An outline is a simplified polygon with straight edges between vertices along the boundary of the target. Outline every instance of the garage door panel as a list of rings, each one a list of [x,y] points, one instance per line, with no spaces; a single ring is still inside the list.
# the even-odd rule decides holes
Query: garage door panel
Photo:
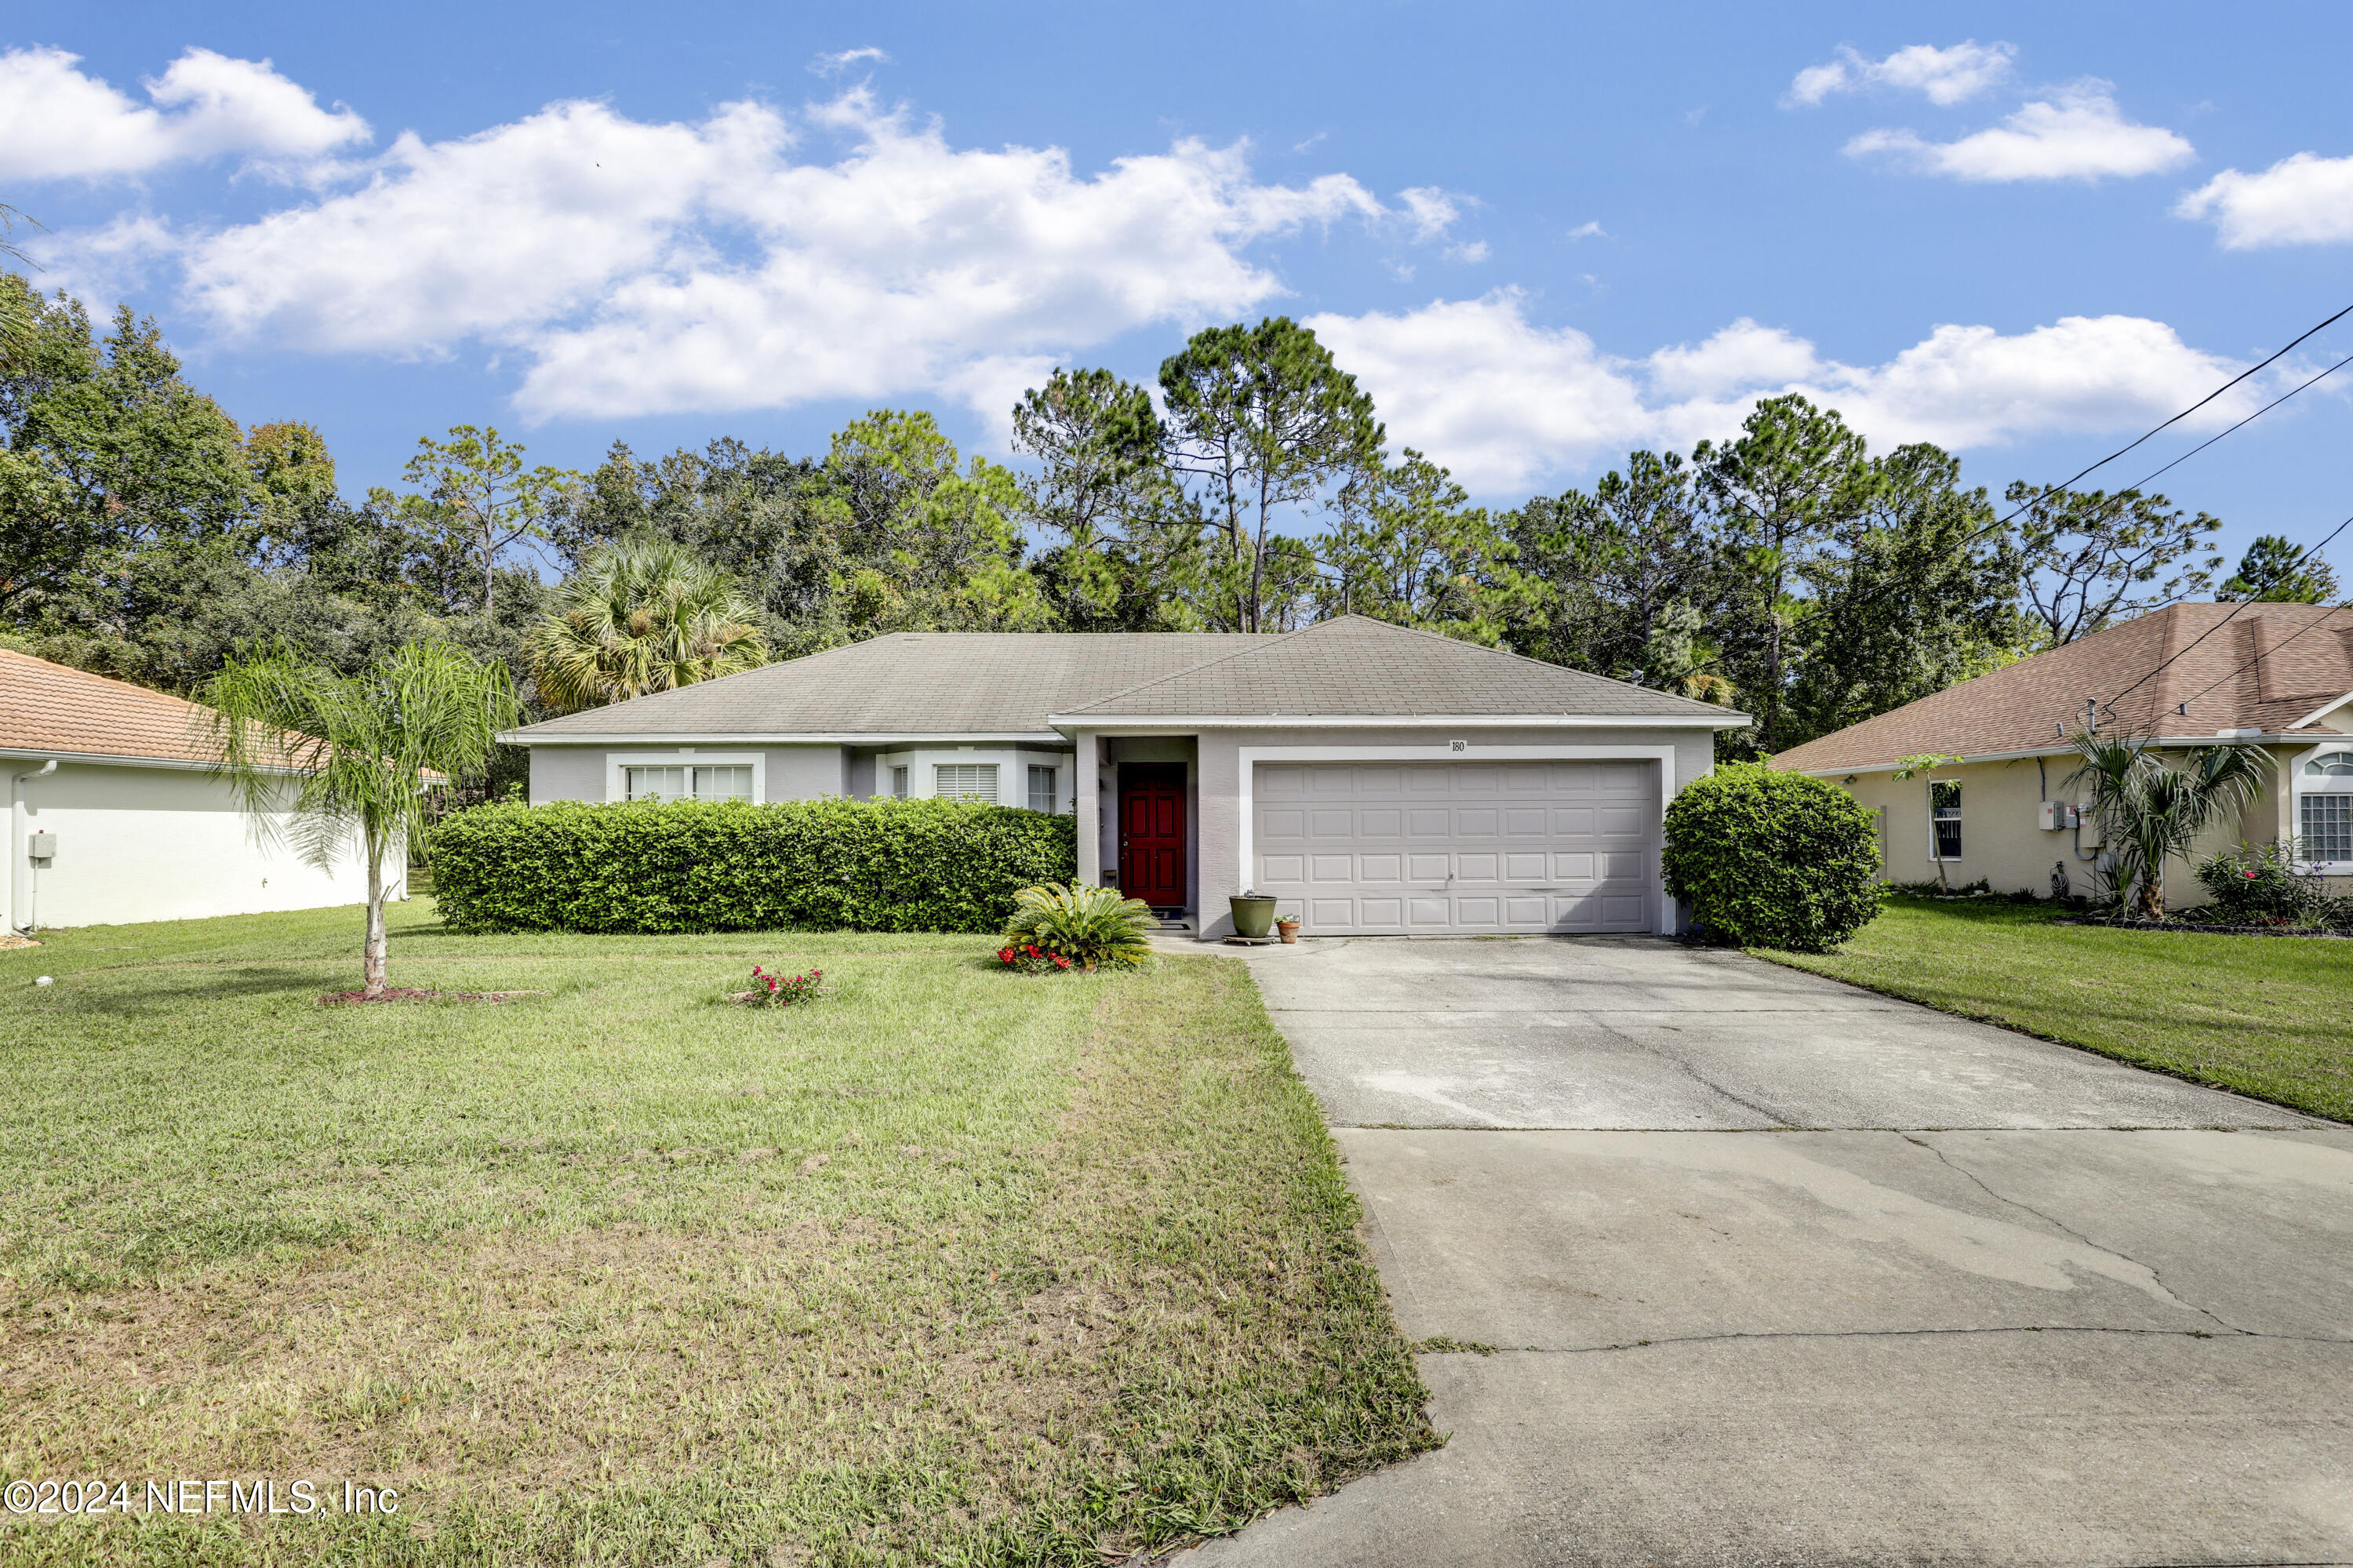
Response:
[[[1366,932],[1641,930],[1649,928],[1656,891],[1658,805],[1653,765],[1564,761],[1262,765],[1253,809],[1258,885],[1300,912],[1313,930]]]
[[[1299,766],[1261,765],[1257,776],[1257,793],[1262,799],[1271,800],[1299,798],[1305,793],[1306,769]]]

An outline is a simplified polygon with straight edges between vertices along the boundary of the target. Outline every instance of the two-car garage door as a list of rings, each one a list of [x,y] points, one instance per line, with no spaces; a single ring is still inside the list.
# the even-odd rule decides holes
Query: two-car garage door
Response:
[[[1297,909],[1311,935],[1645,931],[1654,928],[1660,815],[1657,765],[1650,761],[1258,763],[1253,782],[1252,847],[1256,888]]]

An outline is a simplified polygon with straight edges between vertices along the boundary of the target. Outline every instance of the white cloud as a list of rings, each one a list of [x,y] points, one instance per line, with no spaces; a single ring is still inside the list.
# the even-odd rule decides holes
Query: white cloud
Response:
[[[2176,216],[2213,220],[2222,247],[2238,249],[2280,245],[2353,242],[2353,157],[2326,158],[2302,151],[2255,175],[2227,169],[2176,204]]]
[[[2088,79],[2055,92],[2054,100],[2026,102],[1999,126],[1947,143],[1926,142],[1910,130],[1873,130],[1852,139],[1844,149],[1852,156],[1889,155],[1918,171],[1977,183],[2141,175],[2168,170],[2195,156],[2193,146],[2184,138],[2165,128],[2137,124],[2123,119],[2108,83]]]
[[[2009,78],[2017,52],[2014,45],[1998,41],[1985,46],[1970,40],[1944,48],[1924,44],[1905,47],[1879,60],[1871,60],[1851,47],[1841,45],[1832,60],[1800,70],[1793,79],[1786,102],[1800,105],[1818,105],[1831,93],[1859,91],[1874,87],[1920,91],[1936,105],[1947,106],[1966,101]]]
[[[891,63],[891,57],[879,48],[870,46],[829,53],[820,54],[814,58],[808,68],[811,72],[822,76],[836,75],[854,65],[868,61],[882,64]]]
[[[1589,238],[1611,238],[1598,220],[1590,220],[1569,231],[1567,238],[1575,240]]]
[[[2185,344],[2168,325],[2131,316],[2074,317],[2008,336],[1989,326],[1943,325],[1882,365],[1857,366],[1823,359],[1806,339],[1743,318],[1699,344],[1666,347],[1639,360],[1607,355],[1581,332],[1531,323],[1524,294],[1505,289],[1474,301],[1439,302],[1406,314],[1316,315],[1307,323],[1377,399],[1394,441],[1428,451],[1481,494],[1501,494],[1615,461],[1638,444],[1685,448],[1700,439],[1733,434],[1758,397],[1795,391],[1838,410],[1879,448],[1922,440],[1959,450],[2000,445],[2022,436],[2128,429],[2156,423],[2223,383],[2242,366]],[[2261,390],[2251,382],[2207,408],[2192,424],[2210,429],[2251,410]]]
[[[1478,264],[1489,259],[1492,252],[1488,243],[1482,240],[1475,240],[1450,247],[1442,253],[1448,260],[1465,264]]]
[[[1288,186],[1254,182],[1243,143],[1219,149],[1190,140],[1082,178],[1059,149],[962,150],[857,90],[792,120],[763,106],[728,105],[695,125],[637,123],[595,103],[565,103],[470,138],[436,143],[403,135],[361,186],[187,242],[189,294],[227,336],[335,351],[444,355],[469,339],[521,354],[527,367],[517,399],[527,414],[606,417],[786,406],[812,399],[939,393],[995,398],[1013,371],[1155,322],[1188,325],[1251,310],[1282,291],[1278,278],[1243,254],[1252,241],[1342,219],[1429,228],[1452,205],[1431,191],[1392,210],[1344,174]],[[849,149],[831,163],[796,159],[799,138],[838,133]]]
[[[145,86],[150,105],[140,105],[122,91],[76,69],[79,57],[57,48],[33,48],[0,52],[0,179],[99,179],[135,175],[170,164],[238,154],[259,161],[315,159],[371,135],[365,122],[349,109],[322,110],[310,92],[273,70],[268,61],[245,61],[192,47]]]
[[[1461,216],[1460,206],[1454,197],[1439,188],[1424,186],[1406,189],[1398,193],[1398,199],[1412,228],[1416,240],[1427,240],[1441,237]]]

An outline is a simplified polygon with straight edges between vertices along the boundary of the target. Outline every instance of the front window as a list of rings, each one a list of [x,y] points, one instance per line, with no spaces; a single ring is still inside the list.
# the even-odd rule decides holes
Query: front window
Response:
[[[890,768],[890,793],[892,798],[904,800],[910,795],[910,768],[904,764]]]
[[[753,768],[747,764],[727,765],[671,765],[629,766],[623,768],[625,799],[631,800],[749,800],[753,798]]]
[[[1058,769],[1050,766],[1030,765],[1028,769],[1028,807],[1034,811],[1051,813],[1056,810],[1056,785]]]
[[[1932,835],[1932,859],[1937,861],[1957,861],[1962,856],[1961,785],[1956,781],[1932,780],[1929,787],[1930,810]]]
[[[938,798],[961,800],[994,805],[997,802],[997,764],[939,764],[934,766],[934,793]]]
[[[2301,850],[2303,857],[2314,863],[2341,863],[2353,861],[2353,793],[2305,794],[2301,799],[2300,816]]]

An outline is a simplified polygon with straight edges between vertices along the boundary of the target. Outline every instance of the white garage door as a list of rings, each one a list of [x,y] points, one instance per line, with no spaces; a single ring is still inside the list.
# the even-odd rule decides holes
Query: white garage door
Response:
[[[1309,935],[1493,932],[1517,933],[1643,931],[1654,928],[1660,812],[1656,765],[1650,762],[1530,761],[1436,763],[1262,763],[1256,766],[1252,808],[1255,889],[1279,897],[1284,914],[1297,910]]]

